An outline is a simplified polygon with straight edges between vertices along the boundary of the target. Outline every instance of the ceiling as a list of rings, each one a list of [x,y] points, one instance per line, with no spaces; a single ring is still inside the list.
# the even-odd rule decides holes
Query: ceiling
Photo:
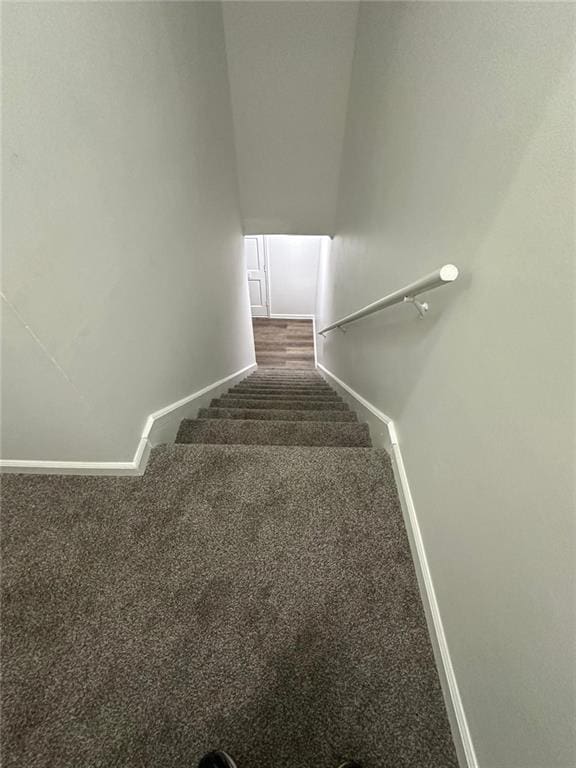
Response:
[[[241,203],[245,233],[332,234],[334,225],[337,191],[356,29],[358,4],[354,2],[226,2],[223,7]]]

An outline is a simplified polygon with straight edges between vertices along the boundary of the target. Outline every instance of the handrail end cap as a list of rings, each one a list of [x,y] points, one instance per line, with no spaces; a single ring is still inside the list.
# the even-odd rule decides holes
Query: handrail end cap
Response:
[[[451,264],[447,264],[440,268],[440,278],[446,282],[450,282],[456,280],[459,274],[459,270],[455,265]]]

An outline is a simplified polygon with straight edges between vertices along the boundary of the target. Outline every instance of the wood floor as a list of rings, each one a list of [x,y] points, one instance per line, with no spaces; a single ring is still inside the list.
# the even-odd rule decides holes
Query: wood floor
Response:
[[[259,367],[292,368],[305,369],[314,367],[314,350],[313,325],[311,320],[283,320],[263,318],[253,318],[253,323],[256,357]]]

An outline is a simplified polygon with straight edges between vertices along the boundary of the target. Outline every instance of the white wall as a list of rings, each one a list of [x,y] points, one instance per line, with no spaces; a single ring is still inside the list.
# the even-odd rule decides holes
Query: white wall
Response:
[[[322,238],[310,236],[290,236],[276,235],[266,237],[269,269],[270,309],[271,315],[295,316],[302,315],[312,316],[315,312],[318,265]]]
[[[251,363],[253,356],[221,8],[219,3],[41,3],[3,4],[4,69],[4,236],[3,459],[59,460],[132,460],[147,415]]]
[[[399,306],[351,325],[345,335],[333,332],[319,346],[319,361],[396,422],[455,671],[481,768],[569,768],[575,765],[574,590],[574,424],[575,251],[574,246],[574,7],[563,3],[367,3],[361,5],[345,144],[336,236],[331,255],[323,260],[320,320],[324,325],[451,261],[462,269],[462,280],[428,296],[432,310],[420,321],[412,307]]]
[[[223,6],[238,162],[241,202],[245,233],[330,234],[333,230],[338,180],[357,13],[357,2],[228,2]]]

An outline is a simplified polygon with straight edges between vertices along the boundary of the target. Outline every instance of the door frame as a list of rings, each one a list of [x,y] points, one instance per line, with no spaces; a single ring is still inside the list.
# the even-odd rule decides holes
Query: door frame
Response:
[[[256,238],[260,243],[262,247],[263,262],[265,275],[264,280],[266,295],[266,304],[267,314],[263,315],[252,315],[252,306],[250,303],[250,313],[251,317],[259,317],[270,318],[272,313],[271,308],[271,295],[269,249],[268,235],[256,235],[250,234],[248,235],[244,235],[244,243],[247,238]],[[246,276],[249,271],[246,266]]]
[[[271,283],[270,273],[269,244],[269,235],[262,235],[265,271],[265,278],[267,297],[267,306],[268,312],[267,316],[269,319],[272,315],[272,306]]]

